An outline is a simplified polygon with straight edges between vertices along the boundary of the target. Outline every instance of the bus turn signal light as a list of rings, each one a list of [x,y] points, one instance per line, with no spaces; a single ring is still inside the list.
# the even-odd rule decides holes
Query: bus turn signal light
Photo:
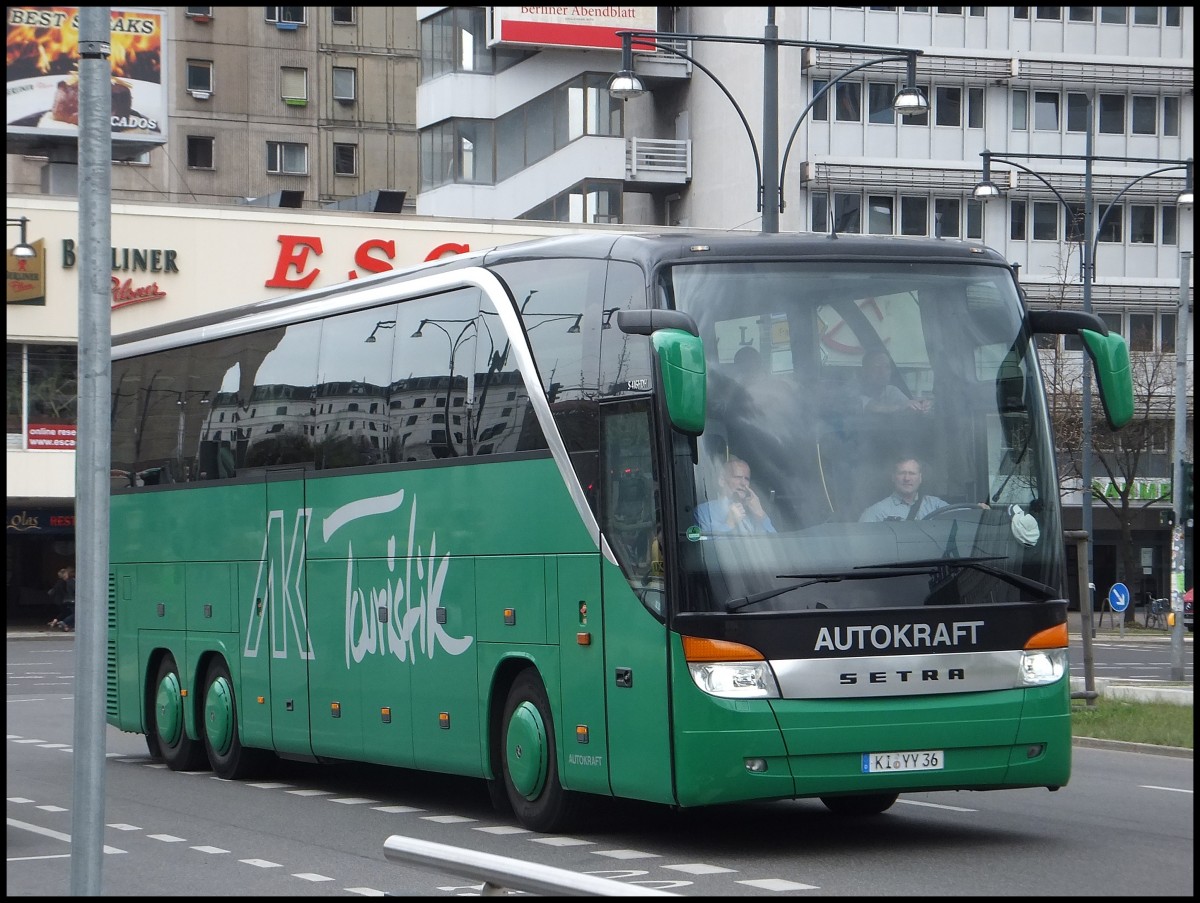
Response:
[[[688,662],[756,661],[765,658],[759,651],[748,646],[727,641],[687,636],[682,636],[685,657]]]
[[[1041,631],[1031,636],[1025,645],[1025,650],[1038,649],[1064,648],[1068,646],[1068,628],[1066,623],[1062,623]]]

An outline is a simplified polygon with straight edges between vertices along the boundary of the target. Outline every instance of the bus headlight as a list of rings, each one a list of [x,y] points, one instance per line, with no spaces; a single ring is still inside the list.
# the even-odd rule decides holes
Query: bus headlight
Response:
[[[694,681],[701,690],[712,695],[727,698],[778,698],[780,694],[773,674],[767,662],[761,660],[736,662],[689,662],[689,670]]]
[[[1056,648],[1054,649],[1028,649],[1023,651],[1020,663],[1020,678],[1023,686],[1041,686],[1053,683],[1061,679],[1066,672],[1068,655],[1066,649]]]

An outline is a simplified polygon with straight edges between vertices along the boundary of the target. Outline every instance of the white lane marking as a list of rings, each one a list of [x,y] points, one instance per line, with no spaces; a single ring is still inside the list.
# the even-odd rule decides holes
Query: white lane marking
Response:
[[[64,812],[69,811],[68,809],[54,805],[40,805],[36,807],[37,809],[49,812]]]
[[[206,845],[197,845],[190,848],[199,852],[214,854],[222,854],[229,853],[230,851],[222,848]]]
[[[659,854],[629,849],[614,849],[613,850],[591,851],[595,854],[621,860],[630,859],[655,858],[660,858]]]
[[[301,796],[312,796],[331,795],[332,791],[313,789],[294,789],[285,791],[286,793]]]
[[[969,808],[923,801],[904,799],[902,798],[897,800],[898,803],[905,803],[903,804],[960,812],[977,812],[978,810]]]
[[[377,889],[364,887],[349,887],[344,889],[349,893],[352,893],[365,896],[386,896],[386,892]]]
[[[145,835],[150,839],[154,839],[166,843],[175,843],[186,842],[187,839],[168,834],[149,834]]]
[[[482,826],[473,828],[473,830],[498,835],[506,835],[532,833],[529,829],[508,825],[497,825],[495,826]]]
[[[473,818],[449,814],[447,815],[440,815],[422,816],[422,820],[430,821],[441,824],[457,824],[477,821]]]
[[[71,842],[71,836],[67,834],[9,818],[6,822],[8,826],[69,843]],[[102,851],[107,854],[122,854],[128,851],[105,845]]]
[[[268,860],[258,859],[241,859],[239,862],[261,868],[265,869],[282,867],[282,865]]]
[[[570,837],[553,836],[549,837],[541,837],[531,838],[531,841],[544,844],[551,846],[565,846],[590,845],[595,842]]]
[[[292,877],[293,877],[312,882],[322,882],[335,880],[333,878],[313,873],[293,873]]]
[[[819,887],[781,879],[754,879],[750,880],[741,880],[736,883],[767,890],[782,892],[819,889]]]
[[[378,803],[380,801],[366,798],[356,798],[350,797],[348,798],[333,798],[328,801],[348,805],[354,805]]]
[[[421,808],[399,805],[395,806],[384,806],[372,807],[377,811],[392,814],[404,814],[427,811]]]
[[[1160,786],[1156,785],[1137,785],[1143,789],[1160,790],[1170,792],[1176,792],[1188,794],[1192,794],[1193,790],[1181,788]]]
[[[731,873],[738,870],[725,867],[717,866],[704,863],[685,863],[683,864],[667,865],[661,866],[665,869],[680,871],[690,874],[697,875],[725,873]]]

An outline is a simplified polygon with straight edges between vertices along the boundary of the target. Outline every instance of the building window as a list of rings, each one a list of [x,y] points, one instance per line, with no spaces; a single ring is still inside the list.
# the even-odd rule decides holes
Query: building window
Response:
[[[281,95],[285,102],[307,102],[307,70],[303,68],[287,67],[282,67],[280,71],[280,85]]]
[[[1058,220],[1059,206],[1058,202],[1048,202],[1036,201],[1032,204],[1033,220],[1032,239],[1037,240],[1058,241]]]
[[[1156,226],[1157,212],[1154,206],[1134,204],[1130,204],[1130,243],[1154,244],[1156,239]]]
[[[531,51],[518,48],[499,47],[489,48],[487,42],[487,10],[482,7],[450,7],[437,14],[424,19],[420,22],[420,78],[423,83],[449,73],[497,74],[530,55]]]
[[[1059,110],[1060,98],[1058,94],[1054,92],[1037,91],[1034,95],[1034,126],[1035,130],[1056,131],[1060,130]]]
[[[962,121],[962,89],[958,87],[936,87],[935,92],[935,125],[942,126],[961,127]]]
[[[1158,7],[1152,6],[1133,6],[1133,24],[1138,25],[1158,25]]]
[[[966,239],[983,240],[983,202],[970,197],[966,204]]]
[[[1159,318],[1160,326],[1160,347],[1163,353],[1172,354],[1176,352],[1176,315],[1169,313],[1162,313]]]
[[[493,160],[494,138],[493,134],[494,122],[487,120],[457,119],[445,121],[422,131],[420,135],[421,153],[421,185],[426,189],[453,183],[495,184]]]
[[[985,93],[983,88],[973,87],[967,89],[967,128],[983,129],[984,125]]]
[[[961,234],[961,200],[956,198],[934,198],[934,233],[936,237],[945,238],[959,238]]]
[[[1062,21],[1062,7],[1035,7],[1035,15],[1038,20],[1051,21]]]
[[[1100,22],[1104,24],[1116,24],[1125,25],[1127,22],[1127,7],[1119,6],[1110,7],[1106,6],[1100,6]]]
[[[924,236],[928,234],[928,199],[920,196],[903,196],[900,200],[900,230],[902,235],[915,236]]]
[[[1093,22],[1094,16],[1094,8],[1089,6],[1087,7],[1068,7],[1068,20],[1075,22]]]
[[[1098,129],[1101,134],[1125,134],[1125,99],[1124,95],[1102,94],[1099,97],[1099,112]]]
[[[333,96],[336,101],[347,102],[352,102],[356,100],[356,69],[347,67],[333,67],[332,73],[333,89]]]
[[[834,193],[834,231],[840,233],[861,233],[861,198],[858,194],[842,193]]]
[[[1011,128],[1015,131],[1023,131],[1028,129],[1028,92],[1023,89],[1012,90]]]
[[[894,199],[888,196],[870,195],[868,199],[868,230],[870,234],[892,235],[894,231]]]
[[[208,136],[187,135],[187,168],[192,169],[200,169],[211,170],[215,168],[214,158],[215,138]]]
[[[202,21],[206,21],[212,18],[212,7],[199,7],[189,6],[185,8],[185,16],[189,18],[196,18]]]
[[[355,7],[331,7],[331,23],[337,25],[351,25],[355,24]]]
[[[287,23],[299,25],[306,24],[305,7],[265,7],[265,21],[272,23]]]
[[[1123,204],[1114,204],[1098,209],[1098,223],[1097,240],[1109,243],[1122,243],[1122,224],[1124,213]]]
[[[1155,314],[1131,313],[1129,317],[1129,346],[1131,351],[1149,352],[1154,351],[1155,329]]]
[[[868,82],[868,122],[878,124],[893,124],[895,120],[893,104],[897,89],[895,83]]]
[[[1090,113],[1090,105],[1088,95],[1068,91],[1066,110],[1066,131],[1071,132],[1082,133],[1087,131]]]
[[[1176,205],[1166,205],[1162,206],[1161,225],[1162,245],[1173,246],[1177,244],[1178,222],[1178,213]]]
[[[861,84],[841,82],[835,86],[836,94],[836,120],[840,122],[861,122],[861,104],[862,88]]]
[[[813,79],[811,84],[813,100],[810,117],[815,121],[828,121],[828,91],[825,90],[829,84],[828,80]]]
[[[267,142],[267,172],[273,174],[288,174],[307,175],[307,145],[299,143],[277,142]]]
[[[56,445],[56,438],[47,438],[46,428],[60,427],[71,428],[76,424],[78,387],[77,374],[77,348],[72,345],[45,345],[8,343],[7,348],[7,392],[6,421],[7,447],[12,448],[40,448],[61,450],[64,446]],[[26,429],[39,426],[38,436],[27,439]]]
[[[186,64],[186,90],[190,93],[198,92],[211,95],[213,88],[213,62],[206,60],[193,60],[189,59]]]
[[[1150,96],[1132,96],[1131,101],[1131,132],[1135,135],[1157,135],[1157,116],[1158,98]]]
[[[341,176],[357,176],[357,146],[353,144],[334,143],[333,147],[334,159],[334,174]]]
[[[1162,135],[1170,137],[1179,137],[1179,118],[1180,102],[1178,97],[1171,96],[1162,98],[1163,107],[1162,112]]]
[[[1024,241],[1027,236],[1027,205],[1025,201],[1012,200],[1009,206],[1010,240],[1017,241]]]

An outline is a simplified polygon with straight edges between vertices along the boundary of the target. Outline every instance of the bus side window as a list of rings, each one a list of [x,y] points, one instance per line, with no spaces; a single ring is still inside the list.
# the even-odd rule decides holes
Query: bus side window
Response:
[[[651,446],[649,398],[602,406],[601,431],[601,472],[603,476],[601,499],[601,527],[626,576],[636,588],[645,584],[654,574],[654,546],[661,522],[657,474]]]

